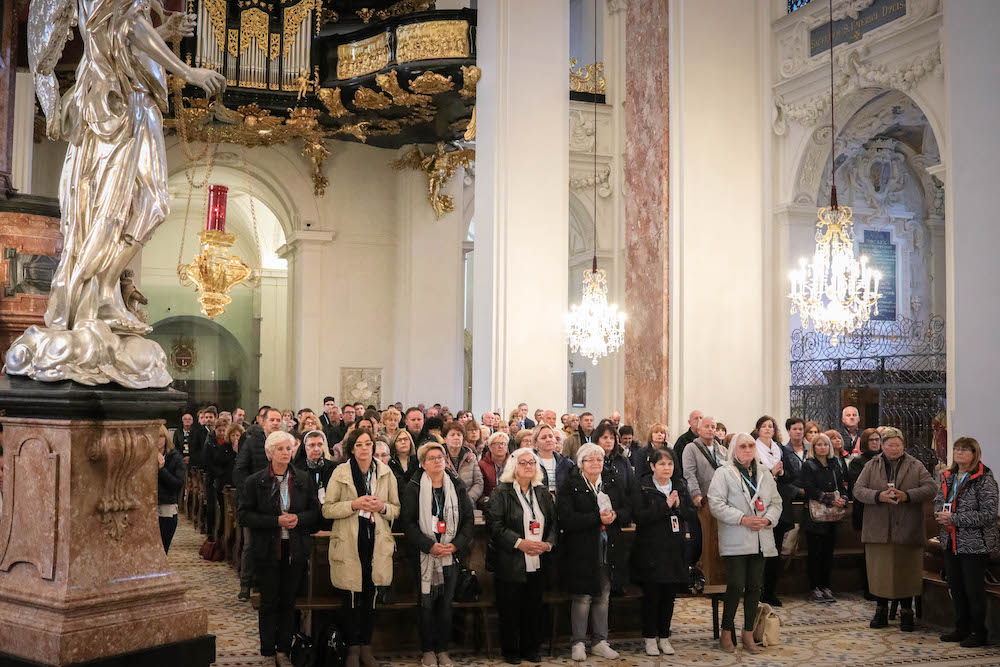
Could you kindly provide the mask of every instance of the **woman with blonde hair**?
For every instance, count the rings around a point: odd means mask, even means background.
[[[390,456],[389,467],[397,478],[398,488],[406,488],[403,486],[411,480],[420,467],[417,459],[416,448],[411,435],[405,428],[399,428],[389,442]]]
[[[178,501],[185,477],[185,468],[182,453],[175,448],[167,430],[162,423],[158,430],[158,448],[157,461],[158,467],[157,490],[158,505],[157,510],[161,539],[165,552],[168,552],[178,521]]]
[[[841,468],[833,461],[832,447],[829,437],[818,433],[808,445],[807,457],[800,470],[798,481],[807,498],[807,507],[800,527],[807,537],[808,552],[807,565],[809,582],[811,593],[808,599],[813,602],[828,603],[836,601],[830,588],[830,582],[838,521],[822,520],[820,516],[813,517],[813,511],[823,512],[822,508],[813,506],[813,501],[819,505],[843,511],[847,504],[846,485]]]
[[[399,424],[402,416],[399,410],[392,406],[381,413],[381,420],[380,433],[385,435],[390,443],[395,434],[400,430]]]
[[[914,631],[912,597],[921,595],[923,584],[923,557],[926,540],[923,504],[934,499],[937,491],[935,482],[920,461],[904,451],[902,431],[887,427],[883,432],[882,451],[865,465],[853,489],[854,500],[865,504],[861,539],[864,543],[869,589],[877,599],[876,613],[869,626],[874,629],[888,626],[888,603],[891,598],[900,602],[900,630]]]
[[[660,449],[671,449],[668,440],[668,431],[665,425],[661,423],[655,423],[649,427],[647,439],[647,444],[642,447],[634,447],[631,452],[630,461],[639,478],[652,474],[649,462],[654,451]]]
[[[484,453],[485,446],[486,442],[483,435],[483,430],[476,421],[472,413],[466,413],[466,418],[464,422],[458,422],[464,425],[465,433],[465,446],[472,450],[477,457],[481,457]]]
[[[558,535],[555,502],[543,483],[540,462],[533,450],[521,448],[508,457],[487,509],[487,520],[496,588],[496,604],[498,612],[502,653],[507,663],[518,664],[522,659],[539,663],[539,648],[541,643],[540,620],[546,573],[553,565],[549,563],[549,554],[555,545]]]
[[[734,652],[735,618],[741,598],[744,606],[743,647],[749,653],[758,653],[759,649],[753,640],[753,628],[762,591],[765,559],[777,555],[773,531],[781,515],[782,501],[770,470],[758,461],[756,440],[749,433],[738,433],[732,438],[729,458],[716,470],[708,492],[708,501],[711,512],[718,521],[719,550],[726,567],[727,579],[720,646],[726,652]]]
[[[565,480],[568,472],[575,464],[569,459],[561,454],[559,440],[562,432],[545,423],[541,423],[533,429],[533,441],[535,450],[539,457],[539,463],[543,481],[547,489],[555,496],[557,490]]]

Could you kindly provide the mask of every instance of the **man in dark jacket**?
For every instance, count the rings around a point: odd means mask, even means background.
[[[208,406],[198,411],[199,426],[193,430],[192,440],[190,450],[190,465],[195,468],[204,468],[206,464],[207,447],[215,437],[215,421],[217,417],[217,409],[213,406]]]
[[[694,410],[689,415],[688,421],[689,425],[689,429],[676,439],[673,449],[675,454],[675,460],[679,462],[683,462],[683,451],[686,446],[698,438],[698,430],[699,424],[704,414],[699,410]]]
[[[268,468],[268,461],[264,447],[267,436],[281,428],[281,412],[266,406],[259,411],[257,420],[259,424],[252,427],[247,432],[237,454],[233,470],[233,483],[237,490],[238,497],[242,497],[246,480],[252,474]],[[241,526],[244,538],[240,572],[241,588],[238,599],[244,601],[249,599],[251,584],[253,580],[253,567],[252,548],[250,544],[250,532],[247,526]]]
[[[176,429],[173,434],[173,441],[174,449],[178,451],[185,460],[185,462],[189,462],[190,450],[194,432],[193,427],[193,417],[190,413],[186,413],[182,416],[181,423],[181,428]]]

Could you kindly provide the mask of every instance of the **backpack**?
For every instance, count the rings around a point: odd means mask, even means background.
[[[770,604],[763,603],[759,603],[757,615],[753,630],[753,636],[754,642],[764,647],[780,645],[780,632],[781,622],[779,617],[774,611]]]

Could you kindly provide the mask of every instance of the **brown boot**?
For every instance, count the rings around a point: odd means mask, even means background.
[[[742,634],[742,641],[744,650],[750,654],[755,654],[760,652],[760,647],[755,644],[752,631],[744,631]]]
[[[350,646],[348,650],[348,655],[345,663],[345,667],[360,667],[360,646]]]
[[[733,653],[735,650],[735,645],[733,641],[732,631],[723,629],[720,638],[720,649],[728,653]]]
[[[360,662],[363,667],[379,667],[379,663],[374,656],[372,650],[372,646],[369,644],[360,646]]]

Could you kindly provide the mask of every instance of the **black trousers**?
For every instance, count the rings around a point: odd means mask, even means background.
[[[374,625],[376,588],[372,579],[374,547],[374,527],[368,519],[358,517],[359,527],[358,550],[362,573],[362,592],[343,591],[342,624],[347,646],[371,645]]]
[[[783,568],[782,551],[782,545],[784,538],[787,533],[793,526],[792,524],[783,523],[779,521],[773,532],[774,539],[778,553],[775,557],[765,558],[764,582],[763,586],[762,599],[766,601],[774,597],[776,593],[777,583],[779,579]]]
[[[214,491],[215,483],[214,477],[211,476],[206,467],[204,484],[205,506],[206,532],[209,538],[214,539],[214,534],[216,511],[216,500]]]
[[[448,651],[452,633],[452,610],[458,570],[454,564],[443,568],[444,583],[434,589],[428,594],[419,593],[419,623],[421,651],[439,653]],[[417,580],[419,583],[420,579],[418,568]]]
[[[288,540],[282,540],[281,560],[257,560],[255,564],[258,588],[260,592],[259,625],[260,653],[265,656],[273,656],[276,651],[286,653],[290,650],[295,628],[295,601],[306,567],[306,562],[289,560]]]
[[[702,553],[702,531],[700,519],[696,517],[695,520],[688,522],[688,530],[691,538],[685,541],[685,550],[688,561],[688,566],[693,567],[697,565]],[[707,497],[704,501],[707,505]]]
[[[807,566],[810,589],[819,588],[829,588],[836,537],[835,530],[828,533],[818,533],[806,532],[808,551]]]
[[[642,585],[643,593],[641,610],[643,634],[643,638],[668,638],[670,634],[670,629],[676,594],[677,584],[664,584],[647,582]]]
[[[987,631],[985,623],[986,613],[985,572],[989,564],[989,556],[985,554],[952,554],[950,550],[944,550],[944,558],[948,584],[952,597],[955,613],[955,629],[962,633],[973,633],[985,635]]]
[[[173,517],[158,517],[161,539],[165,553],[168,553],[170,544],[175,533],[178,522],[178,515],[174,515]]]
[[[507,658],[534,658],[538,653],[541,642],[541,618],[542,604],[545,582],[542,570],[527,574],[526,583],[496,580],[495,595],[499,621],[499,632],[502,655]]]

